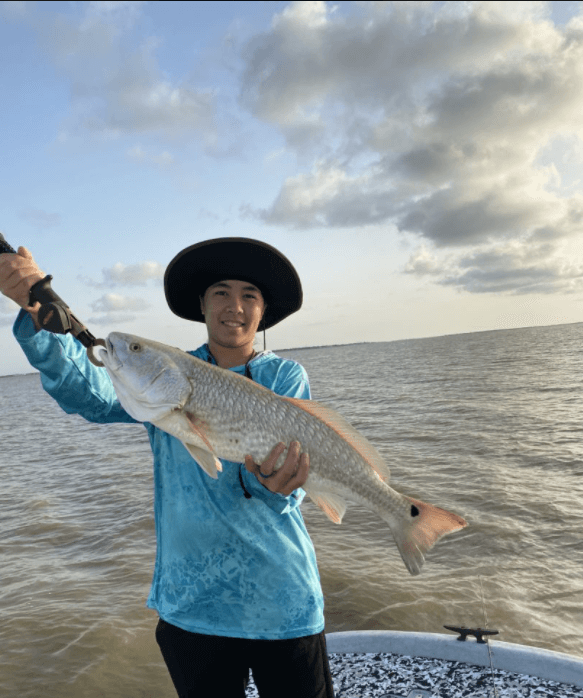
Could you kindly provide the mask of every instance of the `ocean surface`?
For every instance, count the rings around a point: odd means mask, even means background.
[[[392,470],[392,485],[400,491],[451,510],[467,518],[468,528],[444,539],[429,554],[422,575],[412,578],[403,566],[386,524],[366,510],[351,505],[341,527],[331,523],[309,501],[302,508],[317,551],[326,602],[327,630],[382,629],[441,632],[445,623],[499,629],[499,640],[537,646],[583,656],[583,323],[392,342],[290,350],[280,354],[299,360],[309,372],[314,398],[338,409],[377,446]],[[155,557],[151,460],[145,429],[139,425],[95,425],[65,414],[42,390],[38,375],[0,377],[0,696],[63,698],[169,698],[175,694],[154,640],[155,614],[144,607]]]

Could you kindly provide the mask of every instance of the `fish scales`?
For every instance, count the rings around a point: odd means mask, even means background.
[[[256,463],[266,459],[275,443],[282,441],[287,444],[294,440],[300,440],[304,450],[310,453],[310,468],[312,481],[319,480],[333,484],[338,462],[343,464],[343,481],[335,486],[343,485],[347,495],[357,496],[363,501],[376,502],[379,509],[384,505],[400,509],[403,503],[390,487],[378,488],[378,477],[370,468],[364,471],[360,465],[360,457],[341,436],[325,423],[317,421],[310,415],[290,403],[283,402],[271,391],[256,391],[250,382],[230,381],[229,400],[224,401],[220,413],[215,410],[215,400],[207,400],[210,392],[207,387],[216,384],[215,374],[216,367],[204,363],[200,368],[201,374],[207,373],[208,377],[193,386],[193,393],[186,405],[187,409],[207,423],[209,440],[216,448],[217,454],[230,461],[243,462],[245,455],[252,455]],[[280,467],[285,457],[284,453],[278,462]]]
[[[466,522],[455,514],[401,494],[389,486],[389,469],[376,449],[337,412],[317,402],[282,397],[239,375],[204,362],[176,348],[124,333],[110,333],[101,357],[123,406],[137,421],[148,421],[181,440],[196,462],[213,478],[221,469],[220,459],[243,463],[245,455],[251,455],[257,464],[265,460],[276,443],[298,441],[310,457],[310,470],[303,489],[334,523],[341,523],[348,501],[356,501],[376,513],[388,524],[404,562],[411,574],[419,574],[424,561],[424,555],[442,536],[466,527]],[[286,457],[283,453],[275,467],[280,467]]]

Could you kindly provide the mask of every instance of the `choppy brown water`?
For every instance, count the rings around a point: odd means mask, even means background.
[[[411,578],[403,567],[386,526],[362,508],[350,507],[342,527],[332,525],[308,502],[303,511],[316,546],[327,604],[327,630],[390,629],[441,632],[443,623],[486,624],[501,631],[500,640],[540,646],[583,656],[583,324],[384,343],[285,351],[308,368],[315,398],[336,407],[375,443],[390,465],[395,488],[460,513],[470,524],[466,530],[442,541],[430,554],[421,577]],[[144,607],[154,562],[151,461],[145,430],[135,425],[98,426],[65,414],[42,392],[37,375],[0,378],[0,695],[37,698],[170,697],[174,694],[153,638],[156,617]]]

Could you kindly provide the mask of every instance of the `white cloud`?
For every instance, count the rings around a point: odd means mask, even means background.
[[[212,150],[217,139],[216,95],[214,89],[196,86],[163,71],[159,65],[155,53],[160,41],[155,37],[137,40],[131,32],[141,15],[143,2],[91,2],[80,6],[84,11],[82,16],[74,19],[60,15],[36,25],[48,52],[58,67],[70,81],[71,112],[59,136],[59,141],[67,141],[72,135],[97,134],[105,139],[134,134],[152,134],[164,137],[190,136],[197,135]]]
[[[443,261],[434,256],[425,245],[421,245],[411,256],[404,270],[406,273],[419,275],[421,276],[430,275],[443,276],[444,272],[444,265]]]
[[[105,314],[88,318],[87,323],[92,326],[96,325],[107,326],[111,325],[128,324],[135,320],[136,316],[132,314],[110,312]]]
[[[129,310],[138,311],[144,310],[152,306],[142,298],[130,297],[112,293],[107,293],[90,305],[94,312],[103,312],[108,313],[112,311],[125,311]]]
[[[575,191],[577,179],[553,143],[583,144],[583,113],[580,106],[583,83],[583,23],[577,19],[560,28],[552,24],[547,3],[499,2],[447,3],[346,3],[334,14],[330,4],[295,2],[276,17],[270,30],[253,38],[244,52],[241,101],[254,115],[277,126],[301,161],[311,163],[307,170],[286,179],[272,204],[260,210],[247,206],[243,210],[271,224],[302,228],[395,225],[403,236],[425,243],[425,255],[411,257],[407,272],[428,274],[436,281],[448,282],[470,291],[526,292],[541,283],[543,291],[583,288],[578,266],[569,264],[559,240],[583,234],[581,196]],[[433,252],[441,248],[462,249],[455,262]],[[532,250],[545,248],[550,257],[529,262]]]
[[[165,267],[157,262],[148,261],[137,264],[127,265],[119,262],[109,268],[102,269],[103,279],[101,283],[88,278],[80,278],[83,282],[96,288],[108,288],[118,286],[144,286],[151,280],[158,282],[162,280],[165,271]]]
[[[333,163],[317,162],[310,174],[299,174],[286,180],[277,198],[269,209],[246,211],[272,224],[289,224],[300,228],[318,225],[334,227],[350,226],[355,224],[372,223],[386,218],[391,205],[391,199],[372,173],[354,177],[349,176],[344,169]]]
[[[583,257],[574,259],[562,249],[561,244],[556,242],[552,234],[545,240],[543,231],[539,231],[538,237],[532,236],[528,239],[474,248],[472,252],[460,254],[450,254],[445,257],[432,253],[423,245],[410,258],[404,269],[406,273],[423,277],[430,276],[433,281],[441,285],[450,286],[473,293],[511,293],[517,295],[529,294],[572,293],[580,291],[583,287]]]
[[[326,25],[329,8],[326,3],[321,0],[307,0],[309,1],[293,2],[284,8],[281,14],[273,16],[273,28],[284,28],[284,32],[289,26],[294,27],[301,32],[307,29],[320,29]]]
[[[571,293],[580,291],[583,286],[583,263],[573,262],[553,256],[547,260],[529,261],[523,249],[512,252],[500,249],[487,252],[479,252],[460,260],[460,268],[457,274],[445,278],[439,282],[445,285],[452,285],[474,293],[495,292],[509,292],[515,294]]]
[[[172,166],[175,162],[174,156],[166,150],[155,154],[150,150],[145,149],[139,144],[127,149],[126,154],[129,159],[139,164],[152,165],[156,166],[162,169],[166,169]]]

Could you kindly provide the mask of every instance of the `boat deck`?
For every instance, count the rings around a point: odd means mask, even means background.
[[[335,688],[336,698],[447,698],[583,698],[583,688],[523,674],[517,674],[494,669],[493,676],[490,668],[472,665],[448,660],[401,656],[388,653],[373,654],[331,654],[330,659]]]
[[[583,660],[572,656],[537,648],[492,641],[487,644],[480,644],[473,641],[459,642],[452,636],[394,631],[357,631],[331,634],[327,636],[330,664],[335,687],[336,698],[583,698]],[[247,691],[247,698],[259,698],[255,686],[251,683]]]

